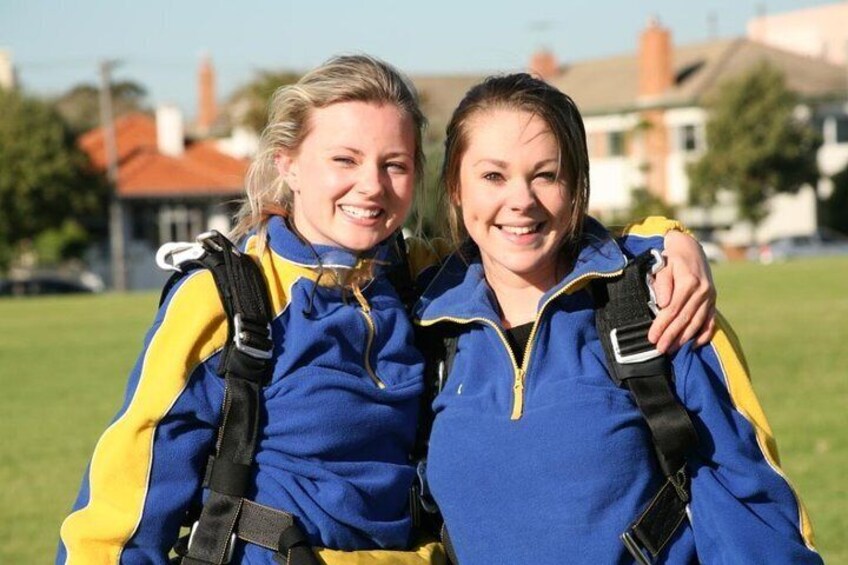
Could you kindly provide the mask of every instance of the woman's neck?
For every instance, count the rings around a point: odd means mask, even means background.
[[[483,259],[485,277],[497,300],[500,310],[501,320],[505,328],[512,328],[533,321],[536,316],[538,303],[544,293],[554,287],[559,280],[558,274],[564,272],[565,267],[558,268],[556,263],[552,264],[547,268],[525,274],[515,273],[496,263]]]

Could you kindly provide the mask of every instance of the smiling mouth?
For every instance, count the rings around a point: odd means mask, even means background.
[[[339,205],[340,209],[346,214],[356,219],[373,219],[381,216],[384,212],[383,208],[369,207],[368,208],[349,205]]]
[[[500,230],[508,234],[519,236],[537,233],[541,230],[543,224],[542,222],[526,226],[498,225],[497,226]]]

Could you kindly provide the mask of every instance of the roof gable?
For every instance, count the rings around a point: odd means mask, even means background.
[[[156,197],[160,198],[194,196],[224,196],[241,194],[248,163],[219,151],[212,140],[188,142],[183,154],[175,157],[160,153],[157,144],[155,120],[146,114],[137,113],[120,117],[114,121],[118,158],[118,194],[124,198]],[[78,144],[89,156],[94,166],[101,171],[106,169],[104,129],[98,128],[82,135]]]

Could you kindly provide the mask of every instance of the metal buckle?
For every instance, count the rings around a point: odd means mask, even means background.
[[[629,531],[626,531],[619,537],[632,557],[641,565],[652,565],[653,561],[645,553],[635,538],[631,535]]]
[[[236,533],[231,533],[230,539],[225,548],[224,560],[220,563],[226,564],[231,562],[234,552],[235,545],[237,538]],[[199,523],[199,519],[191,526],[188,540],[187,549],[190,551],[196,530]]]
[[[252,357],[259,359],[271,359],[273,355],[273,342],[269,350],[263,350],[247,345],[243,340],[250,334],[243,327],[241,314],[236,314],[234,318],[234,342],[237,349],[242,352]],[[267,333],[264,337],[271,340],[271,325],[266,324]]]
[[[197,243],[179,242],[170,242],[162,245],[158,250],[155,257],[156,264],[160,269],[168,271],[182,272],[180,265],[187,261],[198,260],[206,254],[206,250],[202,246]]]
[[[225,249],[212,239],[218,236],[224,237],[216,230],[210,230],[202,233],[196,237],[196,241],[203,246],[210,248],[217,252],[221,252]],[[240,252],[236,247],[231,245],[231,250],[233,254],[238,256],[242,254]]]
[[[619,364],[632,364],[644,362],[661,356],[662,355],[655,347],[645,351],[628,354],[622,354],[620,348],[617,335],[618,329],[613,329],[610,333],[610,339],[613,349],[614,357]]]
[[[204,246],[209,246],[215,251],[222,252],[223,248],[211,239],[221,234],[216,230],[209,230],[211,231],[203,232],[196,237],[196,242]]]
[[[659,308],[657,304],[655,291],[653,285],[654,277],[661,269],[665,267],[665,259],[659,251],[653,247],[650,252],[654,260],[650,270],[646,275],[646,284],[649,294],[648,306],[656,317],[659,312]]]

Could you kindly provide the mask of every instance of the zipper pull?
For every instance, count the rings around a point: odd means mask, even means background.
[[[511,416],[511,420],[515,420],[520,419],[523,412],[524,394],[524,384],[525,374],[523,369],[519,368],[515,380],[513,387],[514,398],[513,409]]]
[[[356,283],[352,287],[352,292],[356,299],[359,304],[364,312],[369,313],[370,311],[370,307],[360,288]]]

